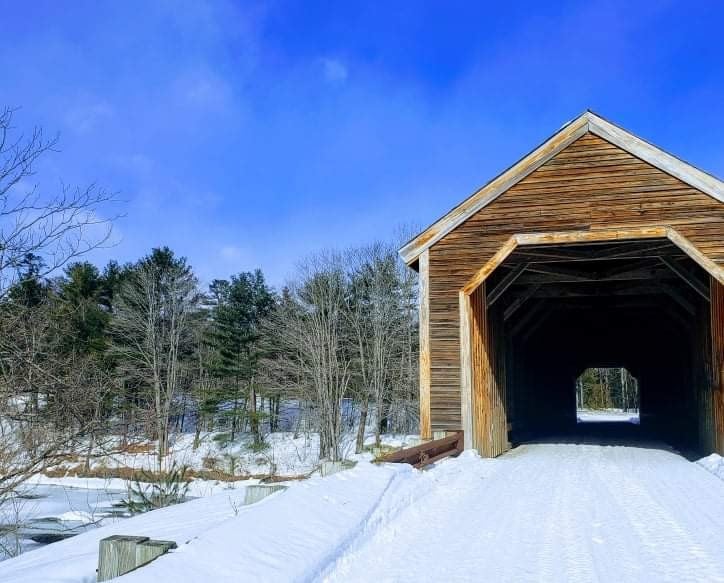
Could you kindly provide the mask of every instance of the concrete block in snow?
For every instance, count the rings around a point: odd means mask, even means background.
[[[252,504],[257,502],[276,492],[285,490],[288,486],[280,485],[268,485],[261,484],[255,485],[247,486],[245,492],[244,505]]]

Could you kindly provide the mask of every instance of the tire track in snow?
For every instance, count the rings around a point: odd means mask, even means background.
[[[344,575],[353,565],[359,552],[371,541],[385,541],[393,545],[398,529],[397,522],[403,513],[424,514],[424,504],[427,499],[439,497],[453,488],[457,496],[465,493],[465,487],[460,484],[465,469],[457,466],[454,460],[445,460],[436,465],[435,469],[423,471],[414,470],[412,474],[403,473],[395,476],[381,499],[365,520],[362,528],[336,553],[334,557],[313,581],[327,581],[336,580],[341,575],[344,581]],[[488,474],[494,470],[494,462],[477,459],[480,463],[486,465],[484,473]],[[472,456],[469,452],[463,456]]]
[[[648,562],[655,573],[648,573],[652,580],[677,582],[724,581],[724,575],[709,553],[696,541],[693,533],[683,527],[670,511],[663,506],[658,497],[653,495],[636,475],[642,471],[642,467],[628,467],[626,472],[621,464],[608,464],[605,473],[599,469],[598,474],[602,484],[606,484],[609,495],[636,534],[644,551],[650,555]],[[648,471],[652,471],[649,460],[645,459],[640,461]]]
[[[370,525],[319,578],[324,581],[444,581],[547,582],[572,581],[724,581],[724,553],[720,552],[724,529],[724,484],[676,454],[653,449],[563,444],[526,445],[494,461],[472,459],[452,460],[420,476],[416,486],[409,485],[387,492]],[[479,474],[475,464],[491,463],[496,471]],[[687,491],[697,497],[693,502],[687,498]]]

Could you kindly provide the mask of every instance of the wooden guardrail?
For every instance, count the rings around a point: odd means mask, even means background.
[[[381,458],[381,461],[393,463],[408,463],[412,465],[416,468],[421,468],[447,457],[453,457],[459,455],[464,449],[463,432],[460,431],[440,439],[428,441],[417,446],[392,452]]]

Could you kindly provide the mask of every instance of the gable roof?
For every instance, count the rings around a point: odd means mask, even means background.
[[[477,191],[401,248],[398,253],[408,265],[414,262],[420,254],[521,180],[530,174],[580,137],[589,132],[602,138],[657,168],[724,203],[724,182],[664,151],[590,111],[586,112],[564,126],[560,130],[538,147]]]

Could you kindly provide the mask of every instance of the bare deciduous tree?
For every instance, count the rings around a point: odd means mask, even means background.
[[[81,439],[93,433],[101,418],[101,408],[112,384],[106,372],[90,357],[60,350],[57,343],[66,331],[63,324],[52,317],[50,303],[29,307],[14,303],[5,303],[0,310],[0,502],[29,477],[63,457],[77,452]]]
[[[40,158],[54,151],[58,138],[46,138],[38,127],[28,136],[18,133],[13,126],[14,110],[6,108],[0,112],[0,299],[16,279],[18,267],[28,255],[42,256],[44,262],[41,277],[47,276],[70,261],[107,242],[111,233],[111,222],[101,216],[102,207],[113,200],[113,196],[95,185],[82,188],[60,187],[60,193],[48,195],[31,182]]]
[[[279,355],[275,363],[282,377],[290,384],[297,387],[315,407],[320,437],[320,457],[336,460],[341,458],[342,404],[349,387],[352,363],[346,312],[347,285],[343,259],[339,253],[323,253],[311,257],[301,265],[298,278],[284,293],[279,307],[272,318],[275,341],[279,348]]]
[[[347,295],[347,315],[353,339],[356,356],[356,370],[360,378],[360,414],[356,446],[357,454],[362,451],[364,443],[364,432],[370,402],[375,404],[375,440],[378,447],[381,442],[381,428],[386,416],[386,404],[390,401],[395,382],[399,377],[399,371],[405,346],[405,313],[403,307],[396,253],[391,245],[378,242],[367,247],[351,250],[348,254],[347,264],[350,270],[350,289]]]
[[[161,469],[168,448],[169,419],[173,402],[182,381],[183,367],[181,352],[190,340],[190,320],[199,303],[198,282],[184,258],[176,259],[169,249],[156,249],[150,256],[139,262],[128,280],[122,287],[116,302],[112,326],[114,333],[114,349],[129,377],[139,380],[150,388],[156,436],[158,440],[158,462]]]

